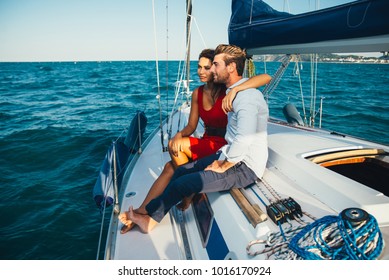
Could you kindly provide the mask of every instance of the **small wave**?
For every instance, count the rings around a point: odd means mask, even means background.
[[[3,112],[0,112],[0,121],[7,121],[11,120],[15,118],[15,116],[16,115]]]
[[[96,72],[92,72],[89,76],[89,78],[93,78],[93,79],[97,78],[101,78],[102,76],[102,75]]]
[[[53,68],[49,66],[41,66],[39,69],[46,72],[50,72],[53,71]]]

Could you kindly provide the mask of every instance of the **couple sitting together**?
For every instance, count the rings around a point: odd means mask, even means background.
[[[272,79],[269,75],[263,74],[247,79],[242,79],[246,58],[246,52],[234,45],[219,45],[215,50],[207,49],[202,51],[199,57],[197,74],[204,84],[193,91],[188,124],[169,141],[169,152],[172,160],[166,164],[161,174],[151,187],[143,203],[135,210],[131,205],[129,210],[120,214],[119,218],[122,223],[121,233],[126,233],[136,225],[145,233],[149,232],[159,223],[172,207],[176,205],[183,210],[187,208],[195,194],[228,190],[233,187],[242,188],[252,184],[257,178],[261,178],[264,172],[268,156],[267,135],[268,108],[262,94],[257,88],[266,84]],[[191,136],[198,124],[199,118],[203,119],[205,132],[201,139]]]

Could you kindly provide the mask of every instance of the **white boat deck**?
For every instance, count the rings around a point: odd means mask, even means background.
[[[304,215],[303,220],[310,222],[314,221],[309,217],[320,218],[327,215],[337,215],[343,210],[350,207],[357,207],[365,210],[376,218],[381,228],[385,241],[389,242],[389,198],[381,193],[309,161],[305,157],[312,154],[319,154],[325,151],[334,151],[365,147],[369,142],[335,136],[322,132],[315,132],[307,135],[305,130],[300,130],[279,124],[269,123],[269,162],[263,179],[266,184],[275,190],[278,195],[283,198],[293,197],[301,206],[303,211],[309,215]],[[270,232],[279,232],[279,228],[269,219],[253,227],[238,206],[229,192],[208,194],[208,198],[214,214],[214,227],[220,229],[211,235],[216,245],[204,249],[196,223],[192,207],[182,213],[182,224],[173,212],[180,213],[174,208],[150,234],[142,234],[137,227],[125,234],[120,234],[121,224],[113,219],[112,230],[109,234],[108,243],[112,245],[107,258],[116,259],[205,259],[222,256],[226,259],[267,259],[266,253],[253,256],[247,254],[246,247],[250,241],[266,238]],[[160,173],[165,163],[170,159],[168,153],[161,151],[160,135],[159,131],[140,156],[132,172],[125,175],[123,198],[121,202],[122,209],[126,210],[131,204],[135,208],[140,205],[147,193],[149,188]],[[266,213],[265,207],[254,192],[263,197],[260,189],[266,189],[262,182],[247,191],[252,199]],[[382,258],[389,258],[388,249],[386,245]],[[286,230],[290,226],[285,222],[282,229]],[[291,221],[292,226],[300,225],[295,221]],[[180,225],[186,230],[181,230]],[[254,250],[260,250],[260,246]]]
[[[120,234],[121,225],[119,221],[116,233],[116,243],[115,247],[118,248],[114,252],[113,259],[179,259],[183,258],[183,253],[177,248],[176,241],[181,239],[177,237],[178,231],[175,230],[174,223],[170,215],[166,215],[159,225],[149,234],[144,234],[136,227],[127,234]],[[150,187],[154,181],[160,174],[165,164],[170,158],[168,153],[162,153],[161,148],[160,137],[154,137],[147,147],[143,152],[139,158],[137,163],[134,168],[126,186],[121,203],[121,207],[122,211],[126,210],[132,205],[134,209],[140,206]]]

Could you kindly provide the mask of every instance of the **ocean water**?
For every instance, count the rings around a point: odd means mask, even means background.
[[[103,255],[97,253],[102,217],[92,198],[92,192],[102,161],[109,146],[129,125],[132,118],[137,110],[144,110],[148,119],[147,136],[159,123],[159,106],[156,97],[158,93],[155,65],[153,61],[130,61],[126,62],[32,63],[0,63],[0,188],[1,192],[0,209],[0,260],[92,260]],[[320,64],[317,88],[317,100],[324,96],[322,128],[389,144],[389,65],[375,64]],[[308,84],[300,91],[298,78],[294,73],[294,68],[292,64],[286,72],[283,80],[269,99],[271,116],[283,118],[282,107],[287,101],[293,102],[302,113],[301,92],[304,97],[305,107],[308,112],[310,92]],[[174,81],[177,75],[178,62],[165,63],[160,62],[160,99],[165,117],[172,102]],[[302,81],[310,83],[310,64],[303,64]],[[270,75],[275,73],[278,63],[266,63],[266,70]],[[257,73],[265,72],[265,65],[257,62]],[[194,74],[193,86],[199,85]],[[192,73],[196,73],[196,65],[194,61]]]

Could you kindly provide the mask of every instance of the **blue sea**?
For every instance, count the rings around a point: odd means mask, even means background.
[[[97,253],[102,217],[92,198],[92,191],[103,159],[110,144],[125,131],[137,110],[144,110],[148,119],[147,136],[159,125],[158,86],[156,76],[156,63],[152,61],[128,61],[124,62],[86,62],[0,63],[0,188],[1,192],[0,209],[0,260],[93,260],[104,255]],[[322,128],[389,144],[389,65],[377,64],[330,64],[320,63],[318,67],[317,100],[316,111],[319,107],[319,99],[323,98]],[[269,96],[270,115],[283,119],[282,108],[287,102],[293,102],[303,115],[301,95],[304,96],[306,111],[309,112],[310,82],[310,64],[302,63],[302,83],[309,83],[300,90],[298,77],[293,65],[289,66],[275,92]],[[179,62],[160,62],[160,99],[164,117],[168,112],[168,107],[172,104],[175,80]],[[257,74],[266,71],[270,74],[274,74],[279,64],[275,62],[265,64],[257,62]],[[197,76],[193,74],[193,87],[198,85]],[[192,73],[196,73],[196,62],[192,62]],[[317,114],[316,127],[320,123]]]

